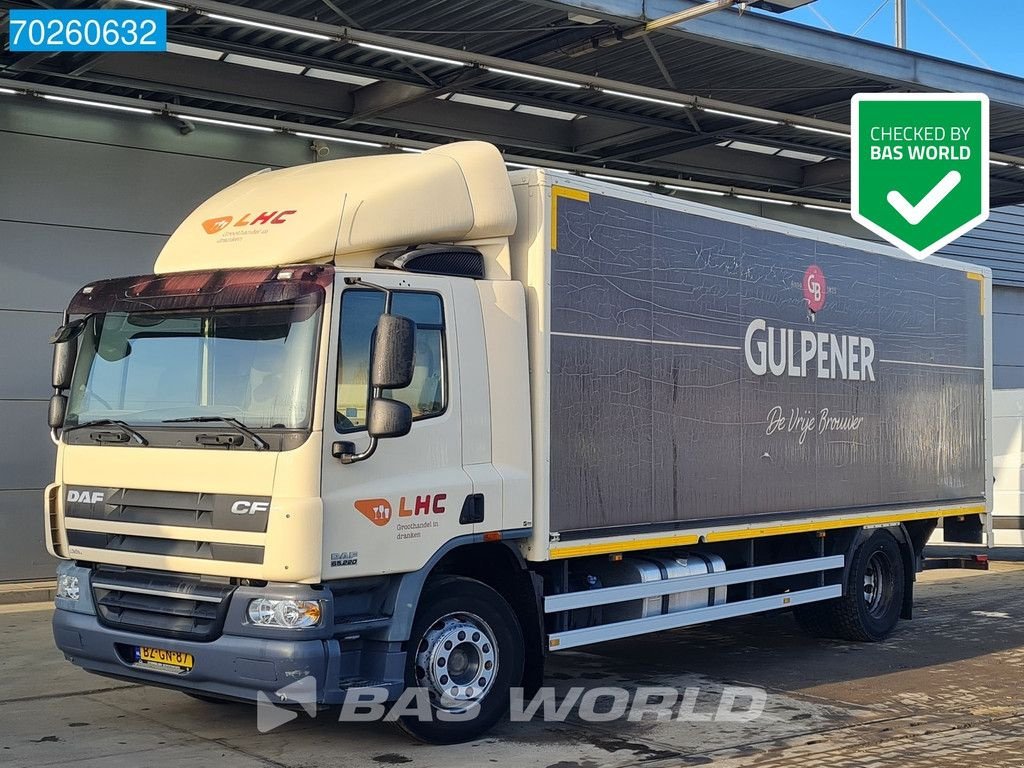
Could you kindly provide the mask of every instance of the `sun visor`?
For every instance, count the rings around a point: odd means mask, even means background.
[[[434,242],[454,242],[512,235],[516,224],[516,211],[505,165],[496,148],[483,142],[460,142],[417,154],[406,153],[343,159],[253,174],[211,197],[184,220],[161,251],[154,270],[159,273],[196,270],[256,267],[330,260],[342,254]]]

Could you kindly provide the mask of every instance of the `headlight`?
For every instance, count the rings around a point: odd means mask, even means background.
[[[320,601],[307,601],[286,599],[282,600],[263,598],[250,601],[247,611],[249,620],[256,625],[289,628],[306,628],[320,625],[322,614],[322,609]]]
[[[77,601],[80,596],[80,588],[78,576],[63,574],[58,577],[56,597]]]

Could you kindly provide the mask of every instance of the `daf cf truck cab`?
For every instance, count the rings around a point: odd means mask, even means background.
[[[547,652],[763,610],[797,608],[802,623],[817,632],[878,641],[909,613],[920,550],[938,521],[985,515],[990,497],[986,428],[989,319],[977,303],[989,289],[987,275],[950,263],[922,268],[883,248],[544,171],[509,172],[493,146],[469,141],[412,154],[352,158],[254,174],[213,196],[187,217],[166,243],[151,274],[91,282],[76,293],[55,336],[50,426],[57,449],[55,480],[44,492],[47,546],[60,561],[53,630],[57,646],[75,664],[101,675],[175,688],[200,698],[249,701],[309,678],[319,706],[339,705],[351,691],[374,689],[393,701],[410,689],[427,697],[431,717],[402,716],[402,728],[428,742],[461,741],[483,733],[507,711],[511,688],[537,689]],[[919,273],[954,312],[949,326],[956,340],[931,367],[902,368],[880,361],[915,353],[907,314],[851,329],[844,305],[860,281],[845,251],[913,280]],[[825,242],[811,257],[840,291],[810,319],[799,283],[806,251],[795,251],[797,282],[752,262],[738,273],[715,227],[770,234],[774,242]],[[682,270],[652,304],[679,307],[674,337],[658,338],[668,319],[635,321],[661,287],[647,259],[677,259]],[[843,420],[800,429],[785,422],[807,393]],[[684,222],[712,245],[661,253],[651,239]],[[918,459],[886,440],[919,447],[927,430],[946,424],[962,436]],[[811,336],[854,377],[829,376],[799,328],[832,332]],[[871,405],[859,423],[848,401],[820,399],[830,386]],[[905,435],[887,433],[886,398],[894,397]],[[741,314],[737,289],[749,283],[756,314]],[[778,373],[766,351],[791,356],[790,377]],[[869,447],[853,453],[837,445],[851,434]],[[663,381],[681,397],[667,398],[649,382]],[[793,473],[820,461],[806,485]],[[817,438],[838,444],[806,453]],[[783,259],[774,246],[755,257]],[[954,415],[939,412],[959,397]]]

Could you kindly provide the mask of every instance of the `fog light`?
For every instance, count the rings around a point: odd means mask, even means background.
[[[285,599],[281,600],[265,598],[260,598],[250,601],[247,611],[249,620],[256,625],[289,628],[306,628],[316,626],[320,624],[322,613],[320,601],[309,601]]]
[[[56,597],[77,601],[80,596],[80,588],[78,576],[63,574],[58,577]]]

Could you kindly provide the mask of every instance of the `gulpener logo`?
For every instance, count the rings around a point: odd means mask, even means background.
[[[236,228],[250,226],[275,225],[286,223],[288,217],[297,213],[297,210],[284,210],[282,211],[265,211],[255,216],[251,213],[246,213],[236,219],[231,216],[225,216],[208,219],[202,222],[203,229],[209,234],[217,234],[229,226]]]

